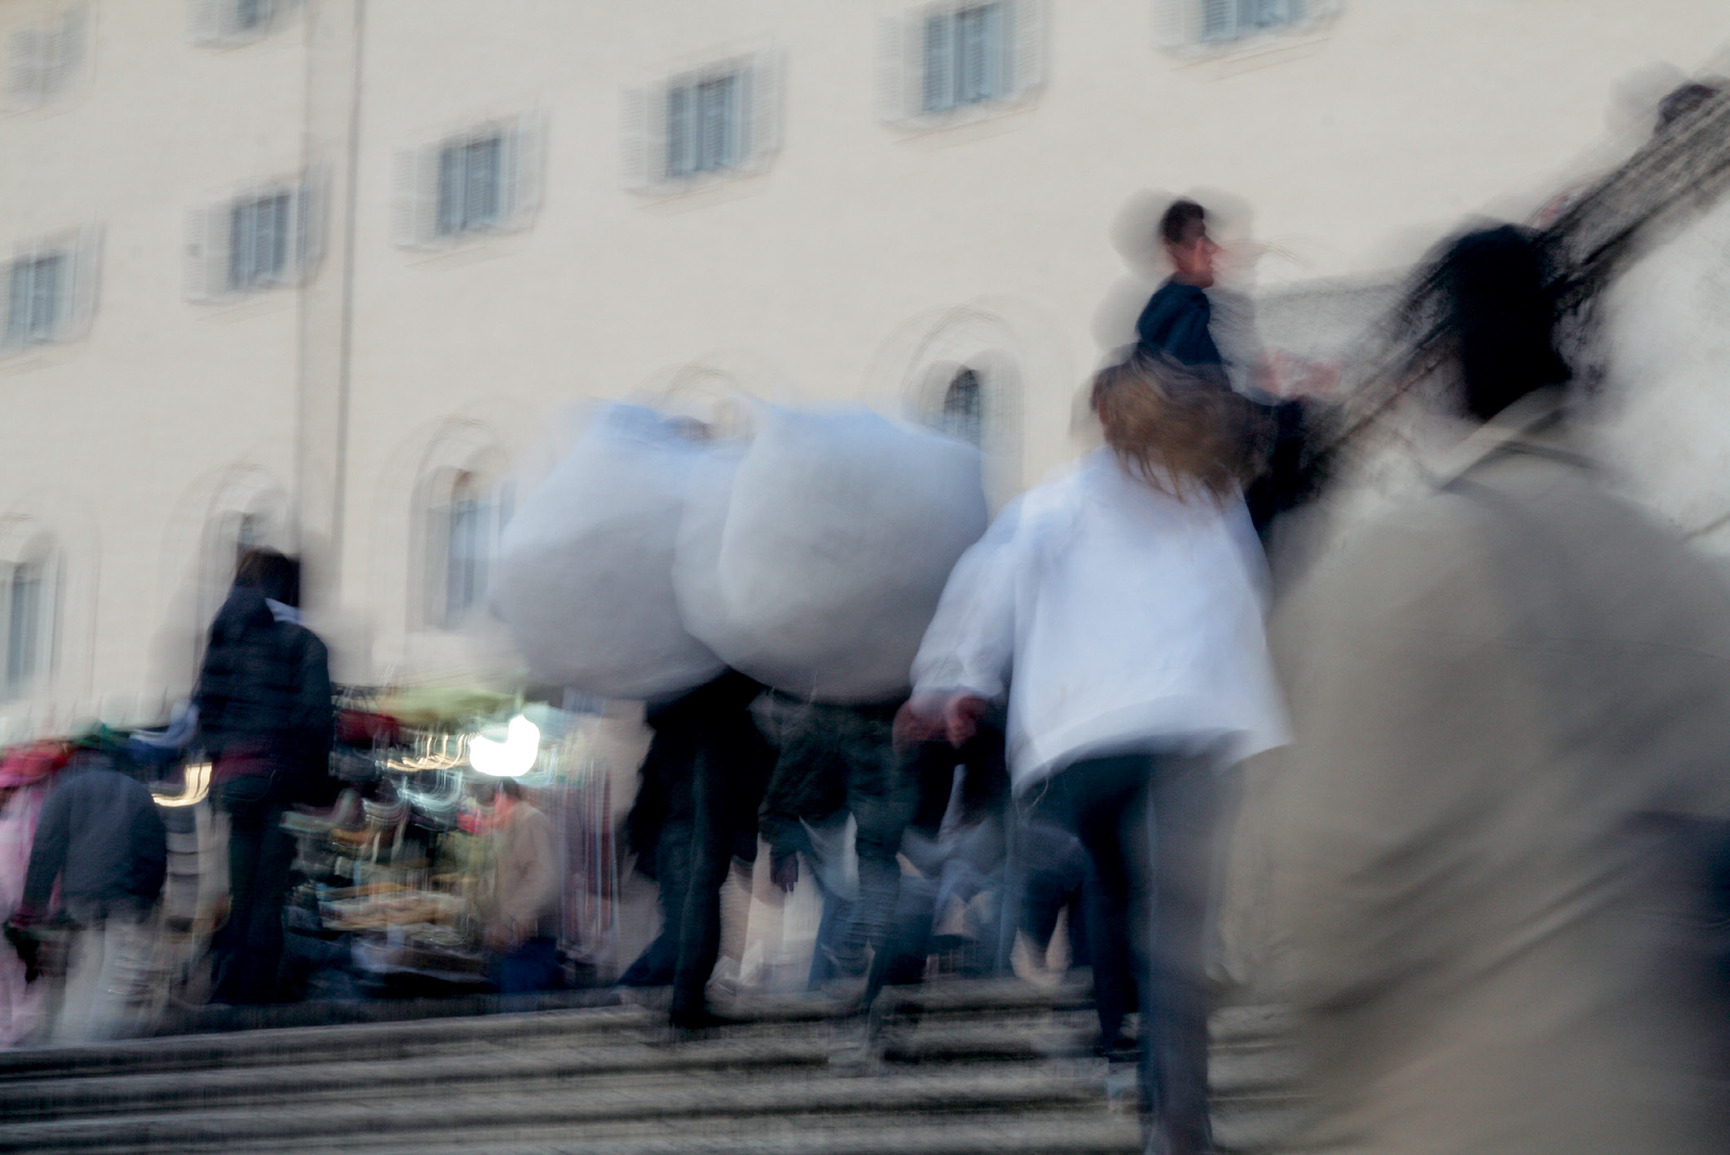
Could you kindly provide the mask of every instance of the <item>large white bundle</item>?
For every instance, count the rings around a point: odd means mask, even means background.
[[[721,660],[683,627],[672,583],[674,549],[686,501],[706,450],[680,434],[674,421],[640,406],[612,405],[601,408],[585,434],[516,512],[501,538],[499,558],[492,577],[492,605],[507,624],[537,677],[602,697],[640,699],[679,692],[703,683],[723,670]]]
[[[953,564],[987,526],[979,452],[963,443],[864,412],[812,414],[770,409],[750,447],[735,464],[716,460],[692,501],[680,541],[675,582],[687,627],[733,667],[781,690],[827,702],[852,703],[880,700],[907,688],[911,663]]]
[[[1603,392],[1601,434],[1610,457],[1636,494],[1687,531],[1718,525],[1697,542],[1714,553],[1723,553],[1730,540],[1721,521],[1730,510],[1721,482],[1730,468],[1730,424],[1721,417],[1730,399],[1730,202],[1727,198],[1640,259],[1609,290],[1607,308],[1610,387]]]

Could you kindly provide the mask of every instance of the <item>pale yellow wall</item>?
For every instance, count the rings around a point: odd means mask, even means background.
[[[877,118],[877,21],[903,7],[885,0],[365,0],[358,138],[349,424],[341,588],[327,615],[353,677],[457,658],[409,629],[410,509],[418,472],[495,442],[508,458],[535,442],[561,405],[663,383],[683,365],[712,364],[753,392],[890,400],[911,390],[923,363],[995,352],[1017,368],[1012,488],[1067,458],[1072,394],[1101,354],[1102,305],[1133,275],[1109,235],[1126,204],[1145,190],[1219,189],[1254,209],[1245,229],[1276,250],[1251,271],[1262,286],[1384,272],[1473,211],[1521,212],[1614,153],[1610,117],[1626,79],[1656,63],[1694,69],[1726,40],[1717,0],[1636,4],[1620,0],[1346,0],[1324,30],[1221,54],[1175,56],[1157,47],[1153,0],[1054,0],[1043,87],[1028,106],[949,131],[907,132]],[[55,690],[80,701],[162,688],[151,642],[184,593],[197,521],[223,477],[293,479],[300,295],[284,290],[234,305],[192,305],[181,296],[184,210],[244,183],[301,165],[307,83],[349,84],[309,68],[301,20],[258,43],[218,51],[190,44],[182,0],[106,0],[95,5],[97,40],[88,90],[52,107],[0,120],[0,246],[60,227],[101,223],[106,239],[100,307],[87,340],[0,368],[8,416],[0,442],[0,513],[46,486],[95,525],[93,655]],[[622,187],[621,92],[707,58],[769,49],[784,63],[780,149],[766,171],[680,197],[643,197]],[[543,201],[531,228],[432,253],[395,247],[391,230],[393,153],[480,121],[534,111],[547,118]],[[320,292],[341,272],[339,236],[326,238]],[[0,3],[0,33],[43,5]]]
[[[47,526],[68,542],[69,603],[62,621],[58,670],[45,703],[59,717],[95,709],[103,697],[152,689],[151,645],[171,602],[185,594],[204,508],[239,466],[255,467],[285,486],[290,482],[296,312],[293,292],[279,292],[231,306],[198,306],[183,299],[183,253],[186,211],[244,185],[298,170],[304,71],[296,28],[245,50],[211,51],[189,42],[183,4],[114,2],[94,5],[95,38],[85,80],[69,95],[32,111],[0,115],[0,249],[70,228],[99,225],[103,239],[98,304],[85,339],[0,360],[6,418],[0,438],[0,512],[12,513],[45,500],[87,524]],[[63,6],[24,1],[0,5],[0,37]]]

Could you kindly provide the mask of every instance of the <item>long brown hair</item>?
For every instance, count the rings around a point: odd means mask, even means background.
[[[1251,406],[1221,380],[1202,375],[1165,357],[1139,354],[1099,371],[1092,384],[1091,404],[1103,427],[1105,440],[1127,473],[1182,501],[1201,492],[1220,502],[1230,497],[1255,470],[1259,455]]]

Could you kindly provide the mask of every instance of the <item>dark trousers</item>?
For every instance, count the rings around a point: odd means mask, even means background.
[[[673,961],[673,1012],[686,1013],[701,1011],[706,1005],[705,990],[718,956],[721,936],[721,893],[732,858],[732,834],[726,811],[726,763],[709,742],[697,742],[692,761],[688,805],[677,807],[663,828],[657,851],[657,866],[664,920],[662,933]]]
[[[1141,753],[1083,760],[1056,773],[1039,804],[1075,832],[1088,852],[1087,940],[1093,966],[1096,1006],[1103,1043],[1118,1040],[1132,997],[1139,1004],[1141,1019],[1141,1082],[1144,1107],[1177,1152],[1208,1151],[1207,1080],[1207,994],[1204,959],[1218,792],[1216,758],[1178,753]]]
[[[223,783],[218,789],[219,803],[230,817],[229,855],[230,916],[214,941],[219,967],[214,1000],[234,1005],[274,1001],[283,943],[283,912],[291,881],[291,870],[296,848],[294,838],[280,828],[283,809],[273,796],[271,779],[264,776],[245,776]]]
[[[561,967],[555,939],[549,936],[531,936],[511,950],[493,959],[489,965],[489,976],[501,995],[516,995],[554,989],[559,985]]]
[[[756,814],[775,755],[758,730],[748,708],[762,687],[736,672],[729,672],[673,702],[651,711],[647,720],[656,733],[642,769],[643,783],[628,823],[632,846],[652,861],[663,917],[661,934],[619,980],[625,985],[654,986],[672,982],[674,1016],[693,1015],[706,1009],[705,990],[719,952],[721,933],[720,896],[734,855],[754,855]]]
[[[923,885],[910,887],[897,858],[903,835],[910,831],[935,841],[954,795],[956,773],[962,773],[959,796],[962,822],[974,823],[1003,816],[1009,794],[1001,726],[992,718],[959,750],[944,740],[925,741],[896,757],[894,774],[878,808],[865,811],[880,816],[875,823],[861,817],[859,850],[861,903],[873,902],[876,915],[867,927],[874,953],[864,1002],[869,1006],[885,986],[910,984],[922,981],[940,889],[935,877]],[[856,786],[848,792],[857,816],[861,807]],[[877,828],[868,838],[867,825]],[[874,873],[873,857],[881,864]]]

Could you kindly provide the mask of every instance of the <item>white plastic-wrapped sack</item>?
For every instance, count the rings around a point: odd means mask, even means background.
[[[1730,424],[1721,417],[1730,398],[1730,200],[1723,200],[1642,257],[1609,288],[1606,311],[1610,380],[1598,399],[1602,417],[1599,433],[1608,456],[1635,494],[1686,532],[1705,530],[1695,544],[1719,556],[1730,550],[1730,498],[1725,497],[1722,480],[1730,469]]]
[[[626,404],[601,407],[585,434],[518,509],[503,534],[491,584],[492,607],[509,626],[535,677],[606,698],[643,699],[684,691],[710,679],[724,668],[713,652],[684,629],[672,585],[674,549],[687,498],[707,450],[679,433],[675,422],[651,410]]]
[[[819,701],[854,704],[884,699],[907,688],[910,665],[954,562],[985,529],[988,518],[978,451],[960,442],[864,412],[809,414],[769,408],[751,445],[735,465],[717,459],[692,500],[680,540],[675,583],[688,629],[735,668],[773,687]]]

